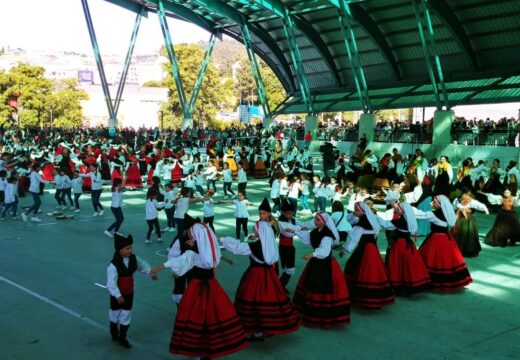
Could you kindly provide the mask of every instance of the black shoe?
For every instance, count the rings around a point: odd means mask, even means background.
[[[264,342],[266,337],[265,334],[261,334],[263,335],[257,336],[253,335],[250,337],[248,339],[249,342]]]
[[[131,345],[127,339],[127,337],[126,337],[129,327],[129,325],[120,325],[119,340],[118,338],[119,343],[122,347],[129,348],[131,348]]]
[[[128,340],[125,338],[123,339],[119,339],[119,344],[123,347],[127,348],[131,348],[132,347]]]
[[[118,324],[111,322],[110,323],[110,332],[112,339],[112,341],[116,342],[119,341],[119,329]]]

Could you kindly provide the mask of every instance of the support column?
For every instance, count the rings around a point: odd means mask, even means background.
[[[374,141],[375,136],[375,128],[377,120],[376,114],[366,113],[360,115],[358,130],[358,140],[365,134],[368,142]]]
[[[450,144],[452,140],[451,135],[451,130],[452,124],[455,118],[455,113],[451,110],[436,110],[434,114],[433,125],[433,134],[432,145],[443,145]]]
[[[193,119],[191,118],[183,118],[182,121],[181,126],[181,130],[186,130],[188,128],[193,129]]]
[[[319,148],[317,138],[317,131],[319,122],[318,121],[318,117],[314,115],[307,115],[305,118],[305,133],[310,132],[312,139],[311,143],[309,146],[309,150],[310,152],[319,151]]]
[[[263,128],[266,129],[271,130],[273,122],[273,118],[265,117],[267,118],[263,118]]]

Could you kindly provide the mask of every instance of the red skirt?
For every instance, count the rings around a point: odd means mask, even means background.
[[[246,333],[251,334],[260,332],[266,334],[272,335],[289,333],[298,330],[299,326],[299,316],[288,296],[273,267],[250,266],[243,275],[239,286],[237,292],[234,305],[245,329]]]
[[[387,268],[389,281],[394,290],[397,295],[410,295],[428,289],[432,283],[427,269],[414,243],[410,240],[399,238],[394,243],[388,254]]]
[[[115,179],[118,179],[116,178],[122,179],[122,176],[120,171],[116,169],[114,169],[111,176],[111,181],[113,185]]]
[[[26,175],[21,175],[18,180],[18,196],[20,197],[24,197],[28,189],[28,184],[29,180]]]
[[[311,259],[305,268],[299,280],[293,300],[296,308],[300,314],[304,324],[311,326],[325,328],[331,328],[350,323],[350,304],[349,293],[345,279],[338,263],[335,258],[331,258],[329,263],[326,259]],[[320,280],[324,275],[331,279],[328,283],[331,289],[326,289],[320,285]]]
[[[377,309],[394,303],[394,295],[387,276],[386,269],[378,249],[374,242],[368,242],[362,246],[358,246],[345,266],[345,274],[350,291],[352,302],[353,304],[364,308]],[[349,269],[351,260],[357,260],[355,269]]]
[[[153,184],[152,177],[153,179],[154,173],[154,168],[150,168],[149,173],[148,171],[147,185],[150,186]]]
[[[174,354],[179,354],[192,357],[201,357],[216,358],[240,351],[248,346],[243,328],[231,301],[216,279],[196,279],[191,280],[183,296],[178,308],[175,324],[169,347],[169,351]]]
[[[83,191],[89,192],[91,191],[92,179],[89,177],[84,177],[83,179],[83,183],[82,187]],[[86,165],[82,165],[78,167],[81,174],[87,174],[91,172],[89,167],[85,166]]]
[[[126,179],[125,186],[131,188],[135,188],[142,187],[142,180],[141,175],[139,171],[139,169],[136,165],[132,165],[128,167]]]
[[[457,289],[462,288],[473,282],[463,257],[451,233],[432,233],[422,244],[419,251],[421,255],[432,280],[432,287],[440,291],[453,291]]]
[[[47,181],[54,181],[54,172],[55,168],[54,164],[50,163],[48,163],[44,165],[42,169],[42,178]]]

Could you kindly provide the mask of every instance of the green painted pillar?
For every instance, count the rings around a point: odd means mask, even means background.
[[[451,110],[436,110],[434,114],[433,125],[433,134],[432,145],[445,145],[451,143],[451,130],[452,124],[455,118],[455,113]]]
[[[271,130],[273,123],[273,118],[265,117],[267,118],[263,118],[262,122],[263,124],[263,128],[269,130]]]
[[[358,139],[362,139],[361,138],[365,133],[368,142],[373,141],[374,141],[375,135],[375,128],[377,120],[377,118],[376,114],[366,113],[365,113],[360,116],[359,123]]]
[[[181,125],[181,130],[186,130],[188,128],[193,129],[193,119],[191,118],[183,118]]]
[[[318,151],[319,147],[317,139],[318,119],[318,117],[313,115],[307,115],[305,118],[305,133],[310,132],[312,139],[311,143],[309,147],[309,151]]]

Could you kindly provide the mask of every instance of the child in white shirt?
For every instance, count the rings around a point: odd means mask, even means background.
[[[240,227],[242,227],[245,236],[247,239],[248,233],[247,227],[249,214],[248,215],[247,206],[253,204],[246,200],[244,194],[239,192],[237,198],[233,202],[236,206],[234,215],[236,219],[236,239],[240,239]]]
[[[151,244],[150,237],[154,226],[158,237],[157,241],[162,242],[161,234],[161,230],[159,225],[158,216],[158,210],[164,208],[164,205],[159,204],[157,201],[158,191],[155,189],[150,189],[148,193],[148,197],[145,203],[146,220],[148,225],[148,230],[145,242],[145,244]]]
[[[223,187],[224,195],[224,199],[228,199],[227,193],[228,191],[233,195],[235,195],[235,193],[231,188],[232,182],[233,180],[231,171],[228,163],[224,163],[224,168],[222,172],[221,173],[223,176],[224,183]]]
[[[73,178],[71,182],[73,194],[74,194],[74,204],[75,208],[74,212],[79,214],[80,210],[79,199],[82,194],[83,181],[82,177],[79,176],[79,172],[75,171],[73,174]]]
[[[175,228],[175,222],[174,218],[175,210],[175,203],[178,192],[178,188],[170,183],[165,184],[164,189],[160,188],[159,191],[164,197],[164,201],[165,205],[164,207],[167,219],[167,227],[162,230],[164,231],[173,232]]]

